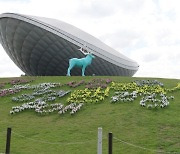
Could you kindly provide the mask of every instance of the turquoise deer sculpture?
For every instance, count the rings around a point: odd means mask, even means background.
[[[72,68],[77,67],[81,67],[82,69],[82,76],[85,76],[85,70],[87,66],[91,64],[93,58],[94,58],[96,57],[91,54],[93,53],[88,53],[86,57],[80,59],[76,58],[73,58],[69,60],[69,66],[67,72],[67,76],[71,76],[70,73]]]

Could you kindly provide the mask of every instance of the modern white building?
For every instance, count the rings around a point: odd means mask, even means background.
[[[102,76],[133,76],[140,66],[134,61],[116,51],[99,40],[91,35],[71,25],[61,21],[54,19],[11,13],[5,13],[0,15],[0,42],[6,52],[13,61],[24,73],[28,75],[49,76],[64,76],[66,75],[69,62],[68,62],[70,58],[81,58],[85,56],[82,52],[78,49],[82,47],[91,52],[96,57],[93,61],[91,65],[86,68],[85,75],[93,75],[93,74]],[[81,75],[81,69],[77,68],[73,68],[70,75]]]

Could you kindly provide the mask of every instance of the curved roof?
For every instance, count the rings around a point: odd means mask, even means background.
[[[42,28],[59,36],[65,39],[78,46],[83,47],[86,45],[87,49],[88,50],[92,52],[94,54],[114,64],[124,68],[137,71],[139,66],[136,62],[123,55],[105,44],[98,39],[87,33],[77,28],[76,27],[61,21],[54,19],[47,18],[41,17],[24,15],[12,13],[5,13],[0,15],[0,18],[7,17],[18,19],[32,24]]]

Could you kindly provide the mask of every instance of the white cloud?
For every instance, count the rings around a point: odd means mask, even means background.
[[[0,77],[12,77],[21,76],[19,75],[24,74],[13,62],[6,53],[2,47],[1,45],[0,47]]]
[[[169,46],[153,47],[149,47],[138,49],[133,52],[132,53],[130,57],[134,57],[139,63],[140,61],[140,66],[139,71],[134,75],[136,76],[140,76],[147,77],[151,76],[152,77],[173,78],[175,78],[179,79],[180,77],[180,73],[179,69],[180,63],[179,58],[180,60],[180,45],[178,46]]]
[[[180,59],[180,18],[180,0],[120,0],[78,0],[45,0],[14,0],[16,1],[8,0],[0,0],[0,13],[9,12],[13,12],[38,16],[41,16],[53,18],[61,20],[71,24],[87,32],[100,39],[104,42],[140,64],[140,68],[135,76],[165,77],[172,78],[180,78],[180,72],[178,69],[180,65],[179,59]],[[4,59],[5,53],[1,47],[0,50],[0,76],[12,75],[13,76],[22,74],[7,56]],[[6,63],[10,64],[4,70],[2,66],[6,66]]]

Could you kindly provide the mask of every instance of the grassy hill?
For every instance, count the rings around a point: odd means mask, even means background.
[[[116,154],[124,153],[133,154],[150,154],[171,152],[174,153],[180,153],[180,120],[179,116],[180,102],[180,90],[177,90],[167,93],[168,96],[174,96],[175,100],[170,100],[170,104],[165,108],[149,109],[141,107],[139,104],[141,98],[139,95],[134,102],[116,103],[110,103],[111,97],[116,92],[110,89],[109,96],[102,101],[95,103],[86,103],[76,114],[72,115],[68,113],[62,114],[61,115],[55,112],[44,115],[40,115],[33,110],[29,110],[11,115],[10,113],[9,113],[13,106],[21,105],[25,102],[16,102],[12,101],[12,97],[16,97],[26,93],[31,93],[34,91],[30,89],[31,90],[23,90],[15,94],[0,97],[0,153],[4,153],[6,142],[6,130],[9,126],[12,128],[11,151],[14,154],[36,154],[34,153],[43,154],[92,154],[97,153],[97,131],[98,127],[102,127],[103,131],[103,153],[108,153],[108,133],[113,132],[113,153]],[[81,89],[85,89],[85,83],[75,88],[67,86],[66,83],[73,81],[77,82],[83,80],[87,83],[93,79],[98,78],[111,79],[115,82],[129,83],[135,80],[155,80],[151,78],[111,77],[22,77],[17,79],[33,80],[29,85],[36,85],[40,83],[50,82],[61,83],[62,86],[54,88],[56,90],[71,90],[72,94],[74,90]],[[172,79],[155,79],[164,84],[164,87],[171,89],[177,86],[180,80]],[[1,78],[0,83],[5,83],[0,90],[12,87],[12,85],[8,82],[13,80],[10,78]],[[57,98],[54,103],[59,103],[66,104],[67,98],[71,95],[70,93],[61,98]]]

